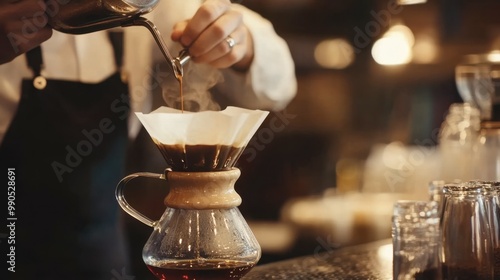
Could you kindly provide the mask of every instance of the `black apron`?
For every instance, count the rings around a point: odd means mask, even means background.
[[[112,279],[121,274],[127,263],[122,231],[119,222],[119,211],[114,196],[115,186],[124,175],[127,142],[128,88],[117,73],[99,83],[93,84],[56,80],[46,80],[39,76],[43,63],[40,47],[27,53],[29,67],[34,71],[34,79],[23,80],[21,98],[17,112],[0,147],[1,172],[6,173],[8,168],[15,168],[16,178],[15,216],[16,230],[16,273],[9,273],[10,279]],[[121,64],[121,48],[114,47],[117,66]]]

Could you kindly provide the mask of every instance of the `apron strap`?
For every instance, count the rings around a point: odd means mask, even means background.
[[[45,89],[45,88],[47,84],[47,80],[41,75],[41,71],[43,68],[43,60],[41,48],[42,47],[38,46],[33,49],[29,51],[26,53],[27,57],[27,63],[29,68],[33,71],[34,77],[33,81],[33,85],[36,89],[41,90]]]
[[[108,32],[108,37],[112,45],[114,51],[114,55],[115,63],[117,70],[120,71],[123,65],[124,43],[123,41],[124,35],[122,31],[114,31],[116,30]]]
[[[115,65],[117,70],[120,74],[120,78],[122,82],[127,83],[128,79],[128,76],[126,72],[123,68],[124,46],[124,35],[123,31],[114,29],[113,30],[108,32],[108,37],[113,47],[114,53]]]
[[[123,36],[123,31],[111,31],[113,32],[108,32],[108,36],[113,48],[114,52],[115,65],[120,72],[123,65],[123,55],[124,51]],[[42,47],[38,46],[26,53],[28,67],[33,71],[34,77],[41,77],[41,71],[43,68],[43,60],[41,48]]]
[[[43,59],[42,55],[41,48],[40,46],[37,46],[26,53],[28,67],[33,71],[34,77],[42,76],[41,75],[41,70],[43,67]]]

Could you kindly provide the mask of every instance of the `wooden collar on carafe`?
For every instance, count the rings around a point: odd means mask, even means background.
[[[172,208],[196,210],[221,209],[226,209],[236,207],[240,205],[242,200],[234,188],[235,183],[240,175],[240,169],[234,168],[227,171],[199,172],[177,172],[166,170],[165,175],[169,185],[169,192],[164,201],[165,205]]]

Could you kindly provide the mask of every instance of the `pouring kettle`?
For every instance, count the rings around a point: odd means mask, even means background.
[[[54,29],[63,33],[76,34],[83,34],[117,27],[140,26],[144,26],[150,31],[159,47],[164,57],[168,60],[177,79],[183,75],[182,67],[190,58],[187,50],[181,51],[178,56],[174,58],[169,51],[167,46],[163,40],[160,33],[154,24],[149,20],[141,15],[151,12],[158,3],[159,0],[54,0],[46,4],[52,6],[46,10],[49,20],[49,25]]]

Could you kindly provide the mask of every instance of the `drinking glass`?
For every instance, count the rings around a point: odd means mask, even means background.
[[[492,240],[494,263],[494,270],[495,280],[500,280],[500,182],[492,181],[474,181],[475,184],[480,184],[484,185],[485,189],[487,190],[485,199],[486,207],[488,212],[489,220],[489,225],[492,236]]]
[[[393,254],[393,280],[419,279],[434,280],[440,279],[439,244],[439,219],[438,206],[437,202],[433,201],[400,200],[396,202],[393,209],[392,226]]]
[[[442,269],[442,276],[444,280],[450,279],[457,280],[467,280],[471,279],[480,280],[485,280],[494,279],[493,260],[493,245],[492,232],[490,226],[490,216],[488,202],[491,194],[488,185],[471,181],[458,185],[446,185],[443,190],[445,194],[446,203],[444,209],[441,232],[441,250],[440,254]]]

